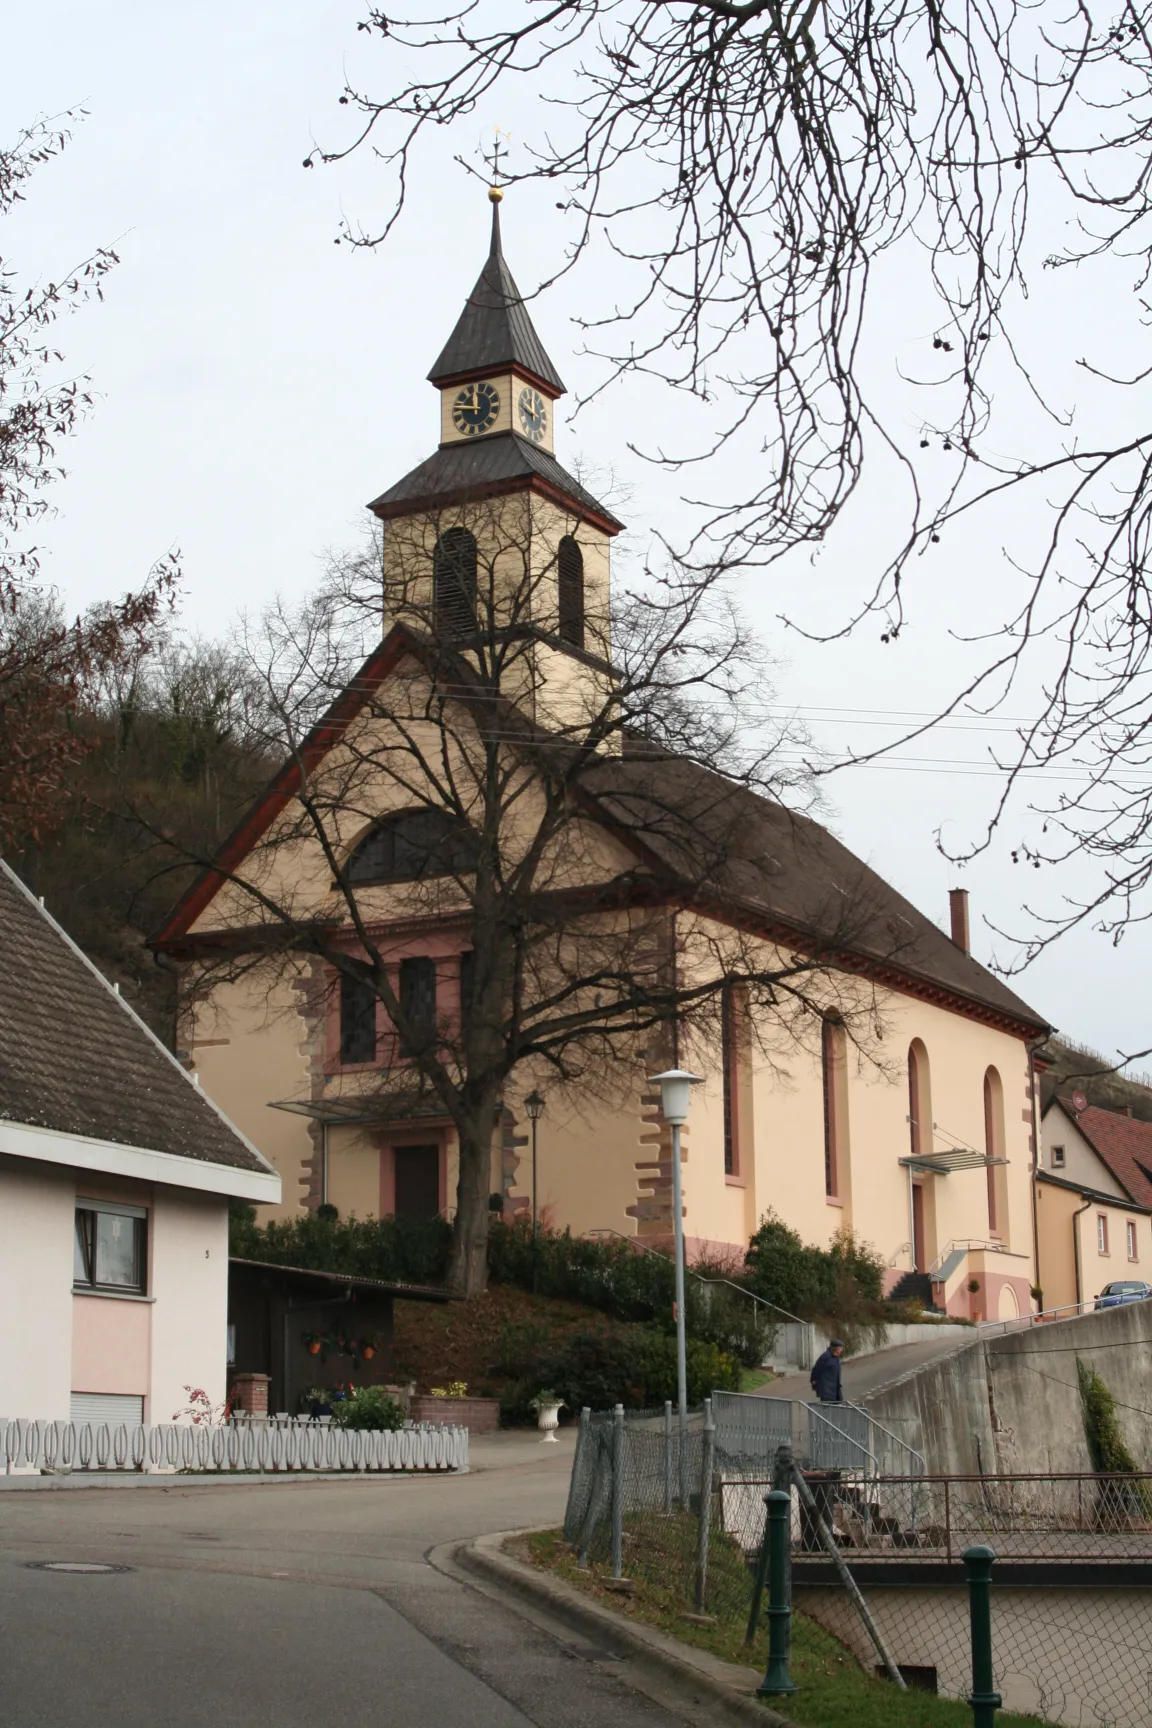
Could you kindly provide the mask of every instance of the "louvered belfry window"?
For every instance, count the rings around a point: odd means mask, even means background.
[[[583,556],[579,545],[573,536],[566,535],[559,541],[558,556],[558,573],[559,607],[558,630],[562,640],[578,648],[584,648],[585,628]]]
[[[471,532],[464,527],[454,527],[445,531],[437,540],[433,555],[433,589],[435,625],[437,632],[445,641],[459,642],[473,635],[476,629],[477,567],[477,543]]]

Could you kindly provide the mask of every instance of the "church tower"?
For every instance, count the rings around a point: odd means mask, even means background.
[[[480,637],[522,645],[510,654],[505,692],[548,726],[576,727],[602,704],[610,682],[610,543],[623,525],[556,461],[554,450],[555,409],[566,388],[543,346],[503,255],[500,224],[501,190],[491,187],[492,225],[490,252],[453,331],[427,377],[439,394],[439,446],[432,455],[368,506],[384,525],[385,625],[402,620],[467,650]]]

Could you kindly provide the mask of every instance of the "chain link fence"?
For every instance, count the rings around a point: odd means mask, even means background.
[[[881,1671],[880,1656],[825,1541],[852,1574],[883,1643],[911,1686],[962,1699],[972,1689],[968,1598],[960,1563],[964,1549],[982,1543],[994,1550],[992,1625],[995,1678],[1007,1710],[1075,1728],[1148,1728],[1152,1723],[1152,1475],[938,1477],[881,1474],[858,1461],[854,1467],[804,1468],[812,1505],[793,1492],[791,1517],[792,1595],[795,1608],[846,1646],[871,1673]],[[710,1403],[691,1412],[683,1429],[672,1409],[582,1416],[563,1533],[584,1566],[639,1585],[671,1616],[706,1617],[741,1626],[747,1621],[765,1533],[765,1497],[782,1465],[768,1432],[778,1429],[787,1448],[796,1422],[779,1411],[763,1411],[760,1446],[751,1425],[713,1424]]]

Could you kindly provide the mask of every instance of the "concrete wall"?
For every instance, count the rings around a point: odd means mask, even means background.
[[[1006,1709],[1077,1728],[1089,1722],[1106,1722],[1116,1728],[1143,1728],[1148,1721],[1148,1628],[1152,1611],[1152,1588],[1001,1588],[993,1587],[993,1655],[995,1683]],[[867,1603],[897,1664],[936,1668],[939,1693],[956,1698],[967,1697],[972,1686],[967,1590],[917,1582],[911,1587],[866,1586]],[[858,1614],[843,1590],[795,1584],[793,1604],[846,1644],[866,1668],[874,1672],[878,1658]]]
[[[868,1406],[879,1421],[893,1424],[906,1441],[925,1455],[929,1473],[1018,1472],[1075,1472],[1092,1470],[1084,1433],[1076,1366],[1078,1356],[1099,1373],[1115,1398],[1117,1421],[1139,1467],[1152,1470],[1152,1429],[1145,1414],[1152,1406],[1152,1300],[1060,1322],[1043,1323],[1022,1331],[987,1336],[938,1363],[870,1395]]]

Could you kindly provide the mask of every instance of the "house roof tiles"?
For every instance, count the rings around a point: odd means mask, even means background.
[[[264,1174],[272,1167],[237,1131],[23,885],[9,867],[0,860],[0,1117],[11,1122]]]
[[[1058,1098],[1057,1104],[1079,1130],[1115,1178],[1137,1204],[1152,1207],[1152,1125],[1094,1105],[1077,1111]]]

